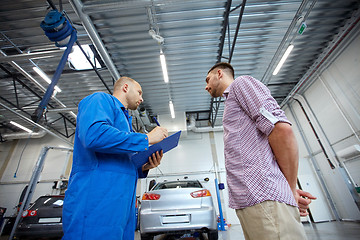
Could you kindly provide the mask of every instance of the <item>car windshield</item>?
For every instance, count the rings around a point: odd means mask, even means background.
[[[44,196],[39,198],[35,201],[35,202],[31,207],[32,209],[36,208],[47,207],[54,207],[54,208],[58,207],[62,207],[63,203],[63,196],[58,197],[50,196]]]
[[[165,189],[180,188],[202,188],[200,182],[196,181],[177,181],[173,182],[166,182],[160,183],[155,186],[153,190]]]

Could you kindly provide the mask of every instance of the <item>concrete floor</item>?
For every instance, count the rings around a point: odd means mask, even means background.
[[[360,222],[340,222],[332,221],[334,222],[312,223],[304,223],[305,230],[308,238],[308,240],[360,240]],[[241,227],[240,225],[232,225],[227,231],[219,232],[219,240],[244,240]],[[160,235],[155,238],[155,240],[165,240],[167,237],[164,235]],[[135,232],[135,240],[140,240],[140,236],[139,232]],[[0,236],[0,240],[8,240],[8,236]],[[186,238],[188,239],[195,239],[193,238]],[[185,238],[181,238],[184,240]]]
[[[326,222],[313,224],[308,223],[304,224],[305,229],[308,239],[309,240],[339,240],[343,239],[350,240],[360,240],[360,222]]]
[[[307,236],[308,240],[360,240],[360,222],[340,222],[332,221],[334,222],[312,223],[303,223]],[[242,230],[240,225],[232,225],[225,231],[219,232],[219,240],[244,240]],[[160,235],[155,238],[155,240],[164,240],[168,238],[164,235]],[[135,235],[135,240],[140,240],[140,234],[137,232]],[[188,239],[195,239],[193,238],[185,238]],[[185,239],[184,237],[180,239]]]

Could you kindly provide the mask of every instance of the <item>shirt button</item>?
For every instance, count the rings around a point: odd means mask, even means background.
[[[147,148],[144,149],[147,150]]]

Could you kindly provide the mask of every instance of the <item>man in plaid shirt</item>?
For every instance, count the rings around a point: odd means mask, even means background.
[[[310,194],[296,189],[298,165],[298,149],[296,140],[289,121],[265,85],[251,76],[240,76],[234,80],[234,69],[229,63],[218,63],[210,69],[206,78],[206,89],[213,98],[223,96],[225,100],[225,106],[223,118],[225,163],[227,175],[227,182],[229,190],[229,206],[235,210],[240,221],[246,239],[306,239],[305,232],[300,220],[300,215],[306,216],[308,205],[314,197]],[[309,198],[301,198],[301,195]]]

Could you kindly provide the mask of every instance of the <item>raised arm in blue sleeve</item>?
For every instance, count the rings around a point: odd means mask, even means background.
[[[149,144],[148,139],[146,134],[131,132],[130,124],[128,119],[124,113],[124,107],[118,99],[106,93],[95,93],[82,100],[79,105],[79,112],[77,121],[78,131],[78,136],[81,142],[84,147],[98,152],[111,153],[115,153],[134,152],[147,150]]]

